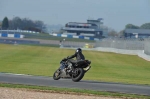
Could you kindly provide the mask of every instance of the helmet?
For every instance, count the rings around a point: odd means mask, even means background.
[[[77,52],[82,52],[82,49],[81,48],[77,48],[76,51]]]

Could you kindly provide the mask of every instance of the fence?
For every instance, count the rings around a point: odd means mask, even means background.
[[[135,50],[144,50],[144,40],[142,39],[121,39],[115,38],[117,39],[104,39],[100,41],[97,41],[95,45],[95,47],[100,47],[115,48],[120,49]]]
[[[150,38],[146,39],[145,38],[145,42],[144,45],[145,43],[144,49],[144,53],[148,55],[150,55]]]
[[[61,42],[63,43],[59,43],[64,47],[71,47],[76,48],[80,47],[81,48],[85,47],[90,48],[94,47],[94,43],[92,43],[80,42],[66,41]],[[87,46],[87,44],[88,44],[88,45]]]
[[[150,40],[150,39],[128,39],[114,38],[116,39],[108,38],[110,39],[106,38],[108,39],[104,39],[100,41],[96,41],[95,46],[95,47],[99,47],[114,48],[120,49],[131,50],[144,50],[145,54],[146,54],[150,55],[150,42],[149,44]]]

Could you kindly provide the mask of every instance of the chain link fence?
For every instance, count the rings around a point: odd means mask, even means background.
[[[145,38],[145,42],[144,45],[145,43],[144,49],[144,53],[148,55],[150,55],[150,38],[146,39]]]
[[[64,42],[60,43],[63,47],[67,47],[78,48],[87,48],[85,47],[89,48],[93,48],[95,44],[96,43],[84,42],[80,42],[66,41],[62,41]],[[88,44],[88,45],[87,46],[87,44]]]
[[[120,49],[131,50],[144,50],[145,54],[146,54],[150,55],[150,39],[130,39],[116,38],[106,38],[108,39],[104,39],[100,41],[98,41],[95,43],[95,47],[99,47],[114,48]]]
[[[104,39],[100,41],[97,41],[95,45],[95,47],[100,47],[115,48],[120,49],[135,50],[144,50],[144,39],[122,39],[118,38],[112,39],[108,38],[110,39]]]

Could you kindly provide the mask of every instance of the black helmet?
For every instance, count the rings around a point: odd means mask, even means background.
[[[77,52],[82,52],[82,49],[81,48],[77,48],[76,51]]]

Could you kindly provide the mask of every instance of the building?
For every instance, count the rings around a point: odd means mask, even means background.
[[[87,23],[73,22],[69,22],[65,25],[66,26],[62,28],[63,34],[70,35],[78,36],[91,37],[97,38],[99,39],[103,37],[104,36],[103,32],[103,28],[102,30],[101,26],[103,23],[104,22],[100,22],[104,19],[100,18],[96,20],[90,19],[87,20]]]
[[[146,38],[150,37],[150,29],[125,29],[124,34],[125,37],[128,38]]]

